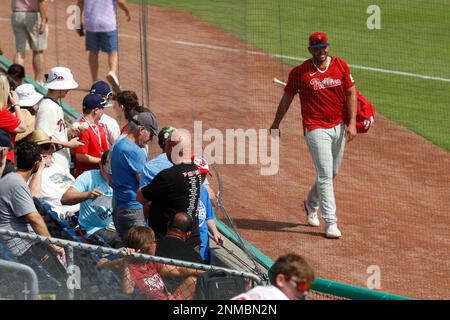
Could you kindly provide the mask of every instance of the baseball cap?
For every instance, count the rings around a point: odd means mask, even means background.
[[[98,108],[104,108],[104,107],[106,103],[105,99],[100,95],[98,94],[89,93],[91,94],[86,95],[83,100],[83,110],[88,110]]]
[[[177,129],[171,126],[164,126],[160,131],[158,135],[158,143],[161,148],[164,149],[166,142],[172,132],[176,130]]]
[[[326,47],[330,45],[327,41],[327,36],[325,33],[321,32],[314,32],[310,35],[309,40],[309,47],[311,48],[315,48]]]
[[[134,116],[134,117],[130,120],[136,124],[136,125],[145,127],[147,129],[151,130],[154,136],[158,136],[158,127],[156,119],[152,112],[143,112]]]
[[[19,105],[22,107],[32,107],[35,105],[42,99],[43,95],[37,92],[36,91],[33,85],[26,83],[28,84],[23,84],[17,87],[15,90],[19,98]]]
[[[11,143],[11,138],[10,134],[5,131],[1,129],[0,130],[0,147],[5,147],[10,149],[14,148],[13,147]]]
[[[210,172],[208,163],[203,157],[199,156],[192,155],[191,159],[193,163],[194,164],[196,165],[202,174],[209,174],[211,177],[212,175]]]
[[[65,67],[53,67],[49,73],[45,75],[46,82],[44,84],[44,88],[48,89],[57,90],[69,90],[74,89],[78,87],[78,83],[74,81],[73,75],[70,69]]]
[[[112,96],[113,93],[108,83],[104,81],[100,80],[98,81],[96,81],[92,86],[90,90],[90,93],[93,93],[98,94],[108,99]]]

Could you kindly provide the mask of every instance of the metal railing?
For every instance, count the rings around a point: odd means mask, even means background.
[[[23,291],[25,300],[36,300],[38,296],[39,292],[38,278],[37,278],[36,274],[32,268],[26,265],[19,263],[0,259],[0,272],[13,272],[23,274],[26,286]]]
[[[48,237],[27,233],[2,229],[0,229],[0,235],[4,238],[19,238],[41,243],[57,245],[66,248],[66,268],[68,271],[67,275],[70,276],[73,266],[75,266],[74,257],[74,249],[108,255],[113,255],[119,257],[129,257],[143,261],[147,261],[180,267],[188,268],[205,271],[221,271],[228,275],[240,277],[253,280],[255,284],[262,284],[263,280],[256,275],[251,273],[215,266],[189,262],[138,253],[128,255],[124,249],[115,249],[101,246],[82,243],[56,238]],[[74,286],[68,286],[67,297],[69,300],[74,299]]]

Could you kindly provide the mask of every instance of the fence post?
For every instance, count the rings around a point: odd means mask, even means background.
[[[72,272],[74,271],[73,265],[74,267],[74,251],[72,246],[68,245],[66,248],[67,258],[67,275],[68,275],[67,279],[66,286],[68,290],[68,296],[67,296],[69,300],[74,300],[75,296],[74,292],[75,288],[73,285],[69,284],[69,282],[72,278],[73,276]]]

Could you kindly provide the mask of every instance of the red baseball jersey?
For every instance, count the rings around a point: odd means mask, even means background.
[[[103,152],[107,151],[109,147],[106,136],[106,131],[102,124],[94,125],[91,124],[87,130],[82,130],[79,137],[79,141],[84,143],[84,145],[73,150],[77,154],[86,154],[94,157],[101,158]],[[89,170],[98,169],[101,167],[97,164],[92,164],[76,161],[76,168],[75,177],[77,177],[85,171]],[[83,118],[79,123],[86,122]]]
[[[11,113],[8,109],[9,108],[2,108],[0,111],[0,129],[4,130],[5,131],[11,135],[11,143],[14,148],[16,134],[12,132],[20,125],[21,121]],[[8,153],[6,159],[12,161],[10,162],[15,163],[14,154],[14,149],[13,147]]]
[[[354,86],[355,82],[352,78],[348,64],[340,58],[332,57],[328,68],[324,70],[318,70],[314,65],[311,59],[296,67],[290,72],[288,82],[285,88],[285,92],[295,95],[299,93],[301,105],[301,112],[303,120],[303,126],[305,129],[312,130],[320,128],[331,128],[340,124],[343,120],[343,107],[346,100],[345,93],[346,89]],[[337,59],[339,59],[345,72],[342,72],[337,63]]]

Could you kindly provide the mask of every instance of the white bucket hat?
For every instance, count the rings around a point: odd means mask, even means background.
[[[74,81],[74,79],[70,69],[65,67],[55,67],[50,70],[49,75],[46,75],[46,81],[44,85],[44,88],[55,90],[69,90],[74,89],[78,87],[78,83]]]
[[[15,90],[19,98],[19,105],[22,107],[32,107],[34,106],[42,99],[43,95],[35,91],[35,89],[33,85],[29,84],[23,84],[19,86],[15,89]]]

